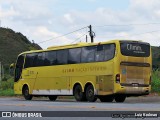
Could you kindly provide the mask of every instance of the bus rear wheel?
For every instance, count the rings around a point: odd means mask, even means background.
[[[114,100],[114,96],[100,96],[99,98],[101,102],[112,102]]]
[[[76,85],[74,89],[74,96],[77,102],[78,101],[85,101],[86,100],[85,95],[82,91],[82,87],[80,85]]]
[[[115,101],[119,103],[121,103],[125,101],[126,97],[126,95],[116,95],[115,97]]]
[[[86,99],[90,102],[94,102],[98,99],[97,98],[94,94],[94,89],[92,85],[89,85],[86,90]]]
[[[29,90],[28,86],[25,86],[23,89],[23,95],[26,100],[31,100],[33,96],[29,94]]]
[[[52,95],[48,96],[48,97],[50,101],[55,101],[57,98],[57,96],[55,95]]]

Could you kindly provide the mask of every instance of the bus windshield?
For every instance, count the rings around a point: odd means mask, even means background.
[[[150,45],[147,43],[140,42],[128,41],[120,41],[120,46],[122,55],[127,56],[143,57],[149,57],[150,55]]]

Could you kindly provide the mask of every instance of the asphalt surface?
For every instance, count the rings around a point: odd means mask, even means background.
[[[93,117],[97,114],[106,111],[111,111],[114,113],[117,111],[130,111],[138,113],[138,111],[145,111],[148,113],[152,111],[157,111],[159,114],[160,108],[160,97],[158,96],[147,96],[143,97],[133,97],[127,98],[125,102],[123,103],[118,103],[114,102],[110,103],[103,103],[98,100],[97,101],[93,103],[87,102],[77,102],[73,99],[58,99],[55,101],[49,101],[48,98],[33,98],[33,100],[29,101],[25,101],[23,97],[0,97],[0,109],[1,113],[0,114],[2,114],[2,112],[12,112],[12,113],[17,111],[18,113],[20,112],[22,113],[27,111],[33,113],[33,112],[37,113],[41,113],[43,111],[50,111],[49,115],[50,114],[55,114],[55,118],[44,118],[47,119],[58,119],[62,120],[66,119],[70,120],[72,119],[81,120],[90,119],[94,120],[101,119],[110,119],[110,120],[114,119],[118,120],[123,118],[99,117]],[[11,119],[13,120],[22,119],[18,118],[12,114],[12,118],[3,117],[0,117],[0,119],[5,120]],[[84,117],[74,117],[73,113],[74,114],[76,114],[80,112],[84,113],[85,110],[85,114]],[[35,119],[39,120],[44,119],[42,115],[42,118],[30,118],[29,119]],[[90,117],[86,117],[86,113],[90,115]],[[69,118],[70,115],[68,114],[73,114]],[[155,118],[148,118],[151,119],[157,119]],[[27,120],[28,118],[22,118],[25,119]],[[78,111],[77,113],[73,111]],[[96,111],[100,111],[101,112],[96,112]],[[67,113],[65,112],[63,111],[67,111]],[[134,118],[130,118],[131,120]],[[143,118],[138,118],[141,119]]]

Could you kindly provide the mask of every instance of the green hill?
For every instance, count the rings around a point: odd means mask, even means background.
[[[2,28],[1,26],[0,31],[0,62],[2,62],[2,64],[6,67],[8,67],[10,64],[15,62],[18,54],[20,54],[20,53],[25,51],[32,50],[43,49],[40,46],[34,43],[31,43],[27,38],[27,37],[20,33],[18,33],[8,28]]]

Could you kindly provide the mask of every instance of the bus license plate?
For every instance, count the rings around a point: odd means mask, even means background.
[[[133,88],[134,87],[138,87],[138,83],[132,83]]]

